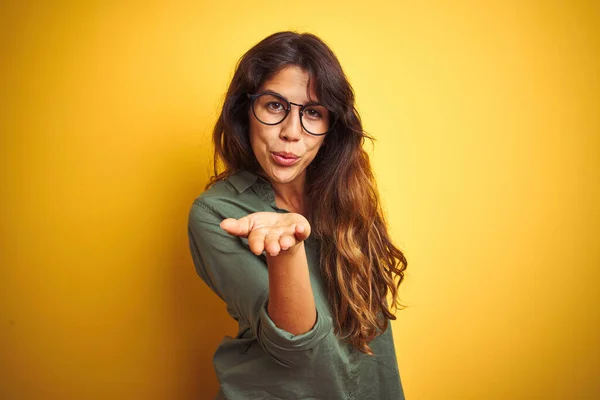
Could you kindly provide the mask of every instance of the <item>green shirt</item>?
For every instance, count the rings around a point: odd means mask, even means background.
[[[217,399],[239,400],[258,399],[317,399],[330,400],[343,399],[388,400],[405,399],[398,369],[391,326],[369,344],[375,356],[365,355],[334,335],[331,309],[320,272],[319,244],[313,236],[305,240],[305,248],[317,311],[316,323],[310,331],[299,335],[294,335],[276,326],[267,313],[268,291],[268,273],[265,253],[259,256],[250,252],[247,239],[232,236],[218,226],[224,218],[240,218],[254,212],[289,212],[276,206],[274,190],[268,181],[248,171],[242,171],[216,183],[194,201],[189,216],[189,229],[190,249],[197,273],[210,288],[226,303],[228,312],[239,324],[239,331],[235,338],[225,336],[216,350],[213,360],[220,387]]]

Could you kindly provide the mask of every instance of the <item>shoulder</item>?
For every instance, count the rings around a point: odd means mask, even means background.
[[[236,190],[227,179],[224,179],[216,182],[195,198],[192,204],[191,211],[192,214],[197,213],[209,213],[221,216],[225,211],[226,214],[227,205],[236,198]]]
[[[199,203],[203,204],[208,205],[212,203],[227,199],[235,198],[237,192],[233,185],[229,182],[228,178],[225,178],[216,182],[199,195],[198,195],[194,201],[194,203]]]
[[[221,180],[217,181],[195,199],[192,205],[191,214],[198,213],[204,214],[208,213],[221,218],[234,218],[238,219],[251,213],[257,211],[259,204],[257,196],[250,188],[253,184],[256,178],[244,171],[242,171]]]

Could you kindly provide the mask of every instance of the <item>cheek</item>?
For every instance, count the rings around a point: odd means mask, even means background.
[[[264,142],[264,138],[265,136],[261,126],[257,126],[255,121],[252,121],[250,125],[249,133],[249,137],[251,145],[252,145],[253,149],[258,150],[258,147]]]
[[[314,155],[316,155],[320,149],[324,141],[325,140],[320,138],[310,143],[309,146],[309,152]]]
[[[308,144],[307,145],[306,153],[308,156],[307,160],[309,164],[315,159],[320,149],[323,140],[319,140],[314,142],[312,142]]]
[[[251,125],[249,134],[250,144],[253,152],[256,159],[262,162],[269,157],[269,152],[273,147],[274,141],[279,136],[272,128],[259,123],[259,126]]]

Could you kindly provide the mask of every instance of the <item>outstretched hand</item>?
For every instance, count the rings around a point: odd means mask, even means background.
[[[270,256],[275,256],[279,255],[281,251],[286,251],[292,249],[303,241],[309,237],[311,229],[309,223],[305,217],[300,214],[292,213],[257,212],[238,219],[229,218],[222,221],[220,226],[231,235],[248,238],[249,247],[254,254],[259,255],[265,250]]]

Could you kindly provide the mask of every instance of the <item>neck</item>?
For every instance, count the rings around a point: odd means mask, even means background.
[[[304,214],[305,196],[305,178],[306,174],[297,177],[293,182],[283,184],[271,182],[275,195],[276,205],[280,208],[286,209],[291,212],[302,214]]]

